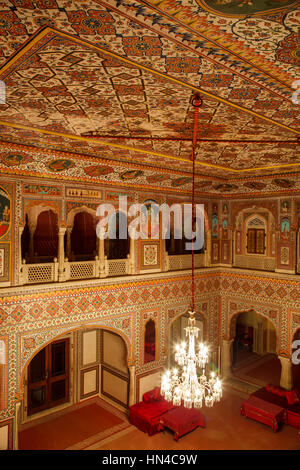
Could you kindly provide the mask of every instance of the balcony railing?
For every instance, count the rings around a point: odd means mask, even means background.
[[[29,284],[33,284],[54,282],[58,282],[58,263],[59,262],[55,261],[52,263],[28,264],[23,263],[20,269],[19,282],[20,285]]]
[[[271,257],[250,255],[235,255],[234,267],[245,268],[257,270],[271,271],[275,271],[275,258]]]
[[[190,254],[186,255],[174,255],[168,256],[168,270],[171,271],[182,270],[191,269],[192,265],[192,256],[193,255]],[[194,255],[194,267],[197,268],[205,267],[205,254],[198,254]]]
[[[66,258],[60,270],[56,257],[52,263],[43,263],[27,264],[24,260],[20,269],[19,281],[19,285],[74,281],[77,280],[94,279],[110,277],[126,276],[137,273],[132,266],[130,255],[125,259],[108,259],[105,257],[101,263],[96,255],[95,260],[81,261],[70,261]],[[192,269],[192,255],[174,255],[170,256],[165,252],[165,259],[162,271],[171,271]],[[200,268],[206,266],[206,261],[205,254],[195,254],[194,263],[195,268]]]

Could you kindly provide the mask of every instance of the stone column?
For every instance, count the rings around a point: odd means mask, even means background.
[[[232,374],[231,368],[232,366],[232,347],[233,339],[227,340],[223,339],[222,343],[221,362],[221,372],[222,378],[230,377]]]
[[[279,359],[281,363],[281,373],[280,386],[285,389],[290,391],[293,387],[292,370],[292,364],[290,358],[286,357],[278,356]]]
[[[72,227],[67,227],[66,232],[67,237],[66,244],[66,255],[69,261],[71,258],[71,237]]]
[[[61,282],[65,281],[64,264],[65,259],[64,246],[64,236],[66,231],[66,227],[59,227],[59,231],[58,248],[58,278],[59,282]]]
[[[205,267],[210,267],[211,265],[211,230],[207,230],[206,235],[206,242],[205,259]]]
[[[29,252],[30,262],[33,262],[34,258],[34,234],[36,229],[37,223],[36,219],[35,221],[31,221],[28,223],[30,239],[29,240]]]
[[[129,368],[129,376],[130,374],[129,381],[130,379],[129,386],[129,406],[131,406],[136,403],[135,392],[135,365],[130,365]]]
[[[19,234],[18,243],[19,243],[18,250],[18,274],[17,281],[19,285],[22,285],[22,282],[20,278],[22,266],[22,248],[21,239],[24,228],[24,226],[20,225],[19,227],[19,231],[18,236]]]
[[[19,424],[20,416],[19,418],[21,406],[21,401],[18,401],[15,406],[15,420],[14,433],[13,448],[14,450],[18,450],[18,432]]]

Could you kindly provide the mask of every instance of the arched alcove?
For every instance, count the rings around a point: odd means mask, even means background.
[[[145,364],[149,362],[155,361],[156,353],[156,330],[155,323],[153,319],[149,319],[145,325],[144,338],[144,362]]]

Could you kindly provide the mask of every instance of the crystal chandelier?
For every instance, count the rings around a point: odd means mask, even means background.
[[[205,370],[209,360],[209,348],[200,342],[198,351],[196,354],[196,341],[199,332],[199,328],[195,326],[195,297],[194,293],[195,289],[194,274],[194,251],[192,246],[192,309],[189,313],[188,325],[185,329],[188,343],[183,342],[175,347],[175,360],[182,369],[181,374],[175,367],[172,372],[169,370],[163,375],[161,385],[161,393],[167,401],[172,401],[175,406],[179,406],[182,404],[187,408],[201,408],[204,402],[207,407],[212,407],[214,403],[220,401],[222,394],[222,386],[220,380],[213,371],[209,379],[205,376]],[[202,103],[202,101],[199,95],[195,95],[192,100],[192,104],[194,107],[194,124],[192,154],[193,171],[192,188],[192,216],[194,222],[194,210],[195,150],[197,142],[197,133],[199,109]],[[201,374],[197,372],[197,367],[201,370]]]
[[[188,325],[185,329],[188,340],[188,345],[184,342],[176,346],[175,360],[182,369],[181,375],[175,367],[172,371],[167,371],[162,378],[161,389],[161,393],[167,401],[173,401],[174,406],[179,406],[183,403],[186,408],[201,408],[204,400],[206,407],[212,407],[214,403],[220,401],[222,394],[222,389],[221,382],[213,371],[211,376],[208,380],[205,374],[205,369],[209,359],[208,347],[200,342],[198,354],[195,350],[195,341],[198,336],[199,329],[195,325],[195,319],[194,312],[189,312],[190,315]],[[202,375],[197,375],[197,365],[202,371]]]

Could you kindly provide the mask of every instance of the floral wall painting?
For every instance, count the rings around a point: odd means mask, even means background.
[[[159,205],[153,200],[148,200],[144,202],[143,207],[141,213],[141,231],[143,238],[148,239],[159,239],[160,224],[159,221],[160,214],[159,209]]]
[[[212,237],[217,238],[218,236],[218,218],[217,214],[214,214],[212,218]]]
[[[281,220],[281,237],[283,240],[287,240],[289,237],[290,228],[290,224],[289,219],[285,218]]]
[[[72,160],[64,159],[57,159],[52,161],[47,165],[49,170],[53,172],[61,172],[67,170],[71,168],[75,165],[73,161]]]
[[[285,179],[274,179],[273,182],[273,184],[279,187],[284,188],[292,188],[295,184],[295,182],[291,180]]]
[[[228,223],[227,219],[224,219],[222,223],[222,228],[223,238],[227,238],[228,232]]]
[[[0,238],[4,236],[7,232],[9,230],[10,222],[10,200],[8,196],[8,195],[4,189],[0,187]]]
[[[143,176],[143,171],[139,170],[131,170],[124,172],[120,174],[120,178],[123,180],[132,180],[141,176]]]
[[[287,10],[290,6],[298,4],[295,0],[197,0],[198,4],[207,11],[209,11],[222,16],[229,17],[241,17],[247,15],[258,15],[265,14],[271,11],[274,12]]]

